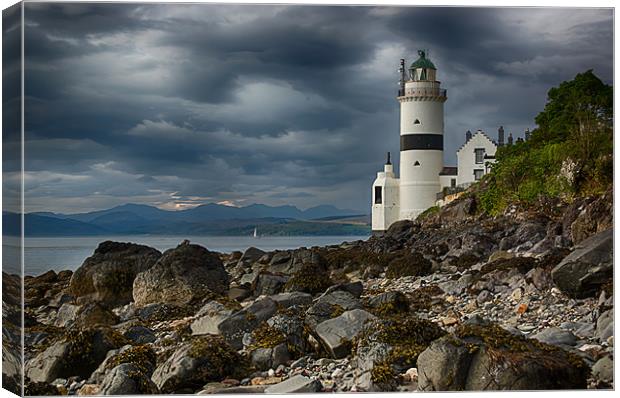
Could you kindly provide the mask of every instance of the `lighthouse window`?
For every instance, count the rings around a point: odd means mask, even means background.
[[[419,161],[415,161],[414,166],[420,166],[420,165]]]
[[[419,119],[415,119],[414,124],[420,124],[420,123]]]
[[[473,151],[475,151],[475,163],[478,164],[482,164],[484,163],[484,159],[485,149],[483,148],[477,148]]]
[[[382,187],[375,187],[375,199],[374,203],[377,204],[382,204]]]

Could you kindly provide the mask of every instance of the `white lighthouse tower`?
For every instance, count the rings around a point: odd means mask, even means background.
[[[440,88],[440,82],[436,80],[436,68],[424,51],[418,51],[419,57],[406,71],[404,58],[400,63],[400,86],[397,98],[400,104],[400,178],[396,178],[391,164],[388,159],[384,172],[379,172],[373,185],[372,206],[372,228],[374,232],[386,231],[393,222],[406,219],[413,220],[421,213],[436,203],[437,195],[442,189],[440,178],[443,166],[444,103],[447,99],[446,90]]]
[[[409,77],[406,81],[406,72],[401,69],[401,88],[398,98],[401,107],[400,134],[400,212],[399,219],[414,219],[425,210],[435,204],[437,193],[441,190],[439,175],[443,168],[444,103],[447,99],[446,90],[441,89],[440,82],[436,80],[436,68],[424,51],[418,51],[419,59],[412,63],[409,69]],[[404,62],[401,62],[401,68],[404,69]]]

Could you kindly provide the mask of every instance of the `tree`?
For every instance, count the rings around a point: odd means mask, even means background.
[[[532,145],[538,147],[556,142],[566,142],[569,150],[567,155],[578,164],[578,170],[576,184],[579,189],[584,183],[591,183],[595,180],[602,178],[606,179],[611,177],[613,142],[613,88],[609,85],[604,84],[592,71],[592,69],[577,75],[573,80],[563,82],[557,87],[550,89],[548,93],[548,101],[543,111],[534,119],[539,126],[532,135]]]

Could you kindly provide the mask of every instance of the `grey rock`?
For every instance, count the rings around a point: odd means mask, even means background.
[[[285,343],[281,343],[273,348],[272,353],[271,368],[275,368],[283,364],[285,364],[289,361],[291,356]]]
[[[239,260],[239,262],[246,263],[251,263],[256,261],[262,257],[265,253],[264,251],[254,247],[249,247],[243,254]]]
[[[490,301],[493,300],[493,295],[487,290],[482,290],[478,295],[476,299],[477,302],[480,303],[485,303]]]
[[[171,393],[197,389],[200,386],[212,381],[219,381],[234,372],[240,358],[234,358],[235,353],[223,342],[218,342],[213,335],[214,340],[201,336],[194,338],[177,349],[162,363],[155,369],[151,378],[162,393]],[[195,350],[196,344],[203,345],[208,348],[212,344],[222,344],[227,347],[220,347],[219,350],[226,349],[227,351],[223,357],[216,352],[208,353]]]
[[[416,225],[414,222],[407,220],[403,220],[392,223],[386,232],[385,231],[385,236],[393,239],[397,241],[406,240],[412,236],[416,231]]]
[[[448,336],[439,339],[432,342],[427,349],[420,354],[417,361],[418,377],[418,390],[423,391],[460,391],[464,389],[466,384],[469,368],[473,355],[465,345],[454,345],[453,338]]]
[[[526,279],[530,281],[539,291],[544,291],[552,287],[553,281],[549,272],[542,268],[537,267],[532,269],[526,273]]]
[[[244,334],[252,331],[259,326],[262,322],[266,321],[277,312],[277,306],[274,301],[267,297],[256,301],[247,307],[231,315],[219,323],[218,328],[219,332],[223,335],[227,342],[232,345],[235,349],[240,349],[243,347],[242,340]]]
[[[551,328],[547,328],[531,336],[533,338],[544,343],[552,345],[560,345],[573,346],[577,343],[577,339],[575,335],[569,331],[558,328],[553,327]]]
[[[595,324],[590,322],[565,322],[560,325],[560,328],[572,331],[577,337],[582,338],[588,339],[594,336],[595,328]]]
[[[251,362],[257,369],[262,370],[269,370],[272,366],[272,360],[273,348],[257,348],[251,352],[250,356]]]
[[[362,331],[366,323],[370,320],[376,319],[376,317],[368,312],[360,309],[355,309],[346,312],[335,318],[320,323],[316,328],[316,332],[322,343],[334,358],[342,358],[346,356],[350,353],[350,344],[355,337]]]
[[[235,300],[240,302],[250,297],[252,292],[248,289],[241,287],[234,287],[229,290],[228,294],[228,298],[232,299],[230,300]]]
[[[613,270],[613,229],[610,229],[596,234],[578,244],[573,252],[566,257],[553,269],[551,274],[554,282],[559,289],[571,297],[576,298],[583,298],[595,295],[601,286],[612,278]]]
[[[464,390],[471,391],[504,390],[539,390],[562,389],[586,389],[586,379],[583,370],[565,359],[561,353],[551,353],[544,351],[534,351],[529,354],[527,359],[515,357],[510,351],[503,351],[490,350],[485,346],[481,346],[471,360]],[[553,365],[549,365],[542,359],[550,356],[555,356],[549,359]],[[511,366],[505,366],[506,361],[512,359]]]
[[[145,344],[154,342],[156,340],[156,336],[153,331],[143,326],[139,325],[135,325],[128,328],[123,334],[127,338],[137,345]]]
[[[133,295],[136,306],[140,307],[153,303],[166,303],[180,305],[184,305],[192,301],[203,297],[210,293],[225,293],[229,286],[229,278],[218,255],[209,251],[205,248],[194,244],[181,244],[176,248],[167,250],[154,266],[147,270],[138,274],[133,282]]]
[[[91,256],[86,259],[83,263],[72,275],[69,287],[72,294],[80,298],[101,302],[111,307],[126,304],[132,301],[132,292],[134,279],[138,274],[151,268],[162,255],[159,251],[150,247],[129,243],[107,241],[100,244]]]
[[[608,381],[608,382],[613,381],[613,359],[609,356],[605,356],[597,361],[592,368],[592,376],[599,380]]]
[[[288,292],[286,293],[282,293],[270,296],[270,298],[274,301],[280,306],[288,308],[294,305],[298,306],[302,306],[311,304],[313,300],[312,295],[308,293],[298,292]]]
[[[150,378],[143,374],[139,368],[134,364],[128,363],[124,363],[117,366],[110,371],[103,380],[100,387],[100,393],[101,395],[158,394],[159,390]]]
[[[111,326],[116,324],[120,321],[119,317],[106,307],[98,302],[90,302],[80,307],[76,316],[74,325],[81,328],[97,326]]]
[[[299,368],[303,368],[307,366],[308,365],[309,357],[307,356],[305,356],[298,359],[291,363],[290,367],[292,368],[290,369]]]
[[[305,337],[305,323],[301,316],[290,312],[285,313],[279,313],[267,320],[267,324],[276,330],[282,333],[282,335],[286,336],[287,342],[299,352],[305,352],[307,349],[307,341]],[[296,306],[291,308],[295,310]]]
[[[407,297],[402,293],[398,291],[392,291],[388,292],[384,292],[370,298],[369,298],[368,302],[368,306],[371,308],[377,309],[389,307],[396,311],[400,310],[404,311],[408,310],[409,305]]]
[[[80,309],[80,306],[66,303],[59,308],[55,322],[55,326],[60,327],[64,327],[64,328],[68,327],[74,323],[78,313]]]
[[[336,310],[345,311],[362,308],[361,301],[347,291],[339,290],[322,294],[306,312],[306,321],[312,329],[318,324],[328,319],[332,318],[332,315]]]
[[[341,284],[337,284],[330,287],[326,290],[324,294],[328,294],[334,291],[338,290],[342,290],[351,293],[354,297],[359,298],[363,291],[363,286],[362,282],[358,281],[359,282],[352,282]]]
[[[596,328],[595,337],[599,339],[602,342],[606,341],[608,338],[614,334],[613,327],[613,308],[602,313],[597,320],[596,324]]]
[[[112,349],[116,348],[115,342],[110,340],[109,334],[101,330],[93,330],[80,332],[81,336],[79,340],[67,339],[56,342],[27,362],[25,374],[33,381],[38,382],[50,382],[58,378],[66,378],[72,376],[88,377],[106,357],[107,352]],[[82,352],[84,355],[70,355],[76,352]]]
[[[253,283],[253,288],[254,296],[267,295],[273,295],[281,292],[289,277],[281,275],[276,275],[268,273],[260,273]]]
[[[196,319],[192,322],[190,326],[193,335],[212,334],[218,334],[220,333],[218,328],[221,323],[231,315],[234,311],[226,308],[224,305],[216,301],[210,301],[201,308],[196,315]]]
[[[272,256],[269,264],[272,265],[278,265],[289,262],[291,259],[291,253],[287,251],[277,251]]]
[[[457,296],[461,294],[471,285],[473,281],[473,276],[468,273],[461,276],[458,280],[454,281],[449,281],[443,282],[438,284],[441,289],[447,294],[452,295],[457,295]]]
[[[60,308],[63,304],[68,303],[72,303],[75,298],[74,296],[63,292],[60,292],[49,301],[48,307],[53,308]]]
[[[320,381],[311,379],[308,377],[300,375],[296,375],[280,383],[268,387],[264,392],[267,394],[279,394],[302,393],[309,393],[321,391],[322,385]]]
[[[324,260],[318,252],[304,248],[296,249],[291,253],[291,257],[289,261],[284,261],[275,263],[274,260],[277,256],[277,254],[273,257],[268,271],[275,273],[293,274],[301,269],[305,265],[315,266],[317,269],[321,269],[324,264]]]
[[[248,284],[252,285],[258,276],[259,274],[259,270],[254,270],[250,273],[247,273],[243,274],[239,280],[239,284],[243,286],[244,285]]]

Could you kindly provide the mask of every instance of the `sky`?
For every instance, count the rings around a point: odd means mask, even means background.
[[[455,152],[464,141],[465,131],[481,129],[495,139],[500,124],[517,138],[527,128],[535,128],[534,117],[543,109],[548,89],[589,69],[610,85],[613,77],[613,11],[609,9],[525,8],[480,8],[275,6],[186,4],[90,4],[27,3],[25,14],[25,64],[26,210],[72,213],[106,208],[126,203],[142,203],[177,210],[211,202],[240,206],[258,203],[273,205],[291,204],[303,208],[324,204],[370,212],[371,183],[383,166],[387,150],[398,160],[399,140],[399,106],[396,100],[399,58],[405,58],[408,64],[417,59],[417,49],[427,49],[449,98],[445,104],[445,165],[456,165]]]

